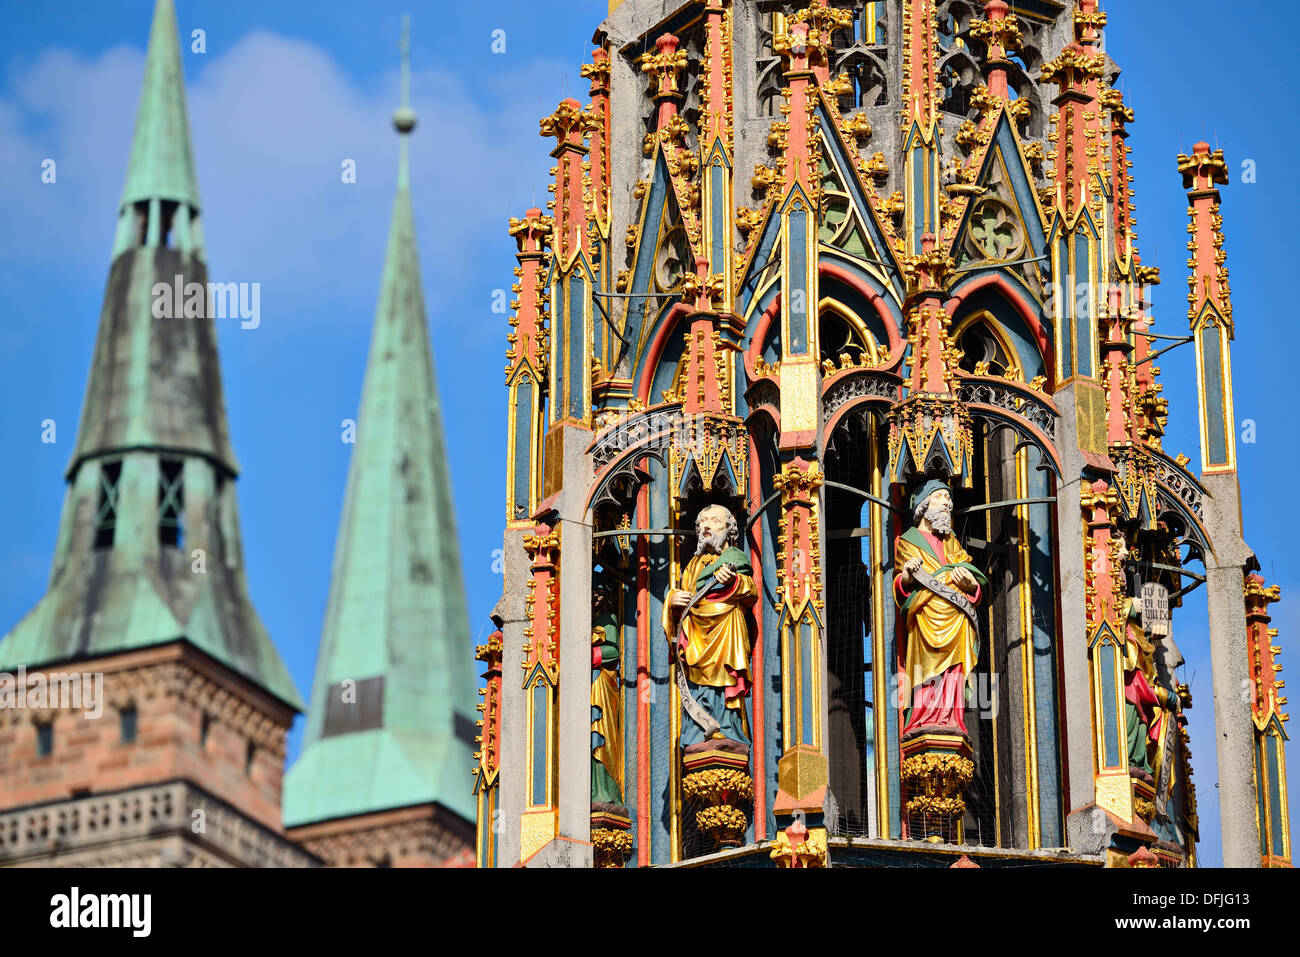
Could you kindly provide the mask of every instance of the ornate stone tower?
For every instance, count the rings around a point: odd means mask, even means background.
[[[0,861],[9,864],[291,866],[316,863],[285,837],[280,825],[280,793],[286,733],[301,704],[293,683],[247,596],[235,495],[236,463],[227,431],[201,217],[172,0],[157,0],[135,130],[107,285],[47,593],[0,643],[0,673],[17,673],[26,707],[0,709]]]
[[[468,618],[440,410],[414,232],[408,136],[417,120],[409,105],[409,58],[403,34],[403,102],[393,119],[401,140],[397,190],[336,551],[303,752],[286,776],[283,815],[293,837],[332,866],[431,866],[472,862],[474,802],[471,784],[475,730]]]
[[[1191,207],[1191,336],[1153,332],[1149,297],[1160,276],[1139,254],[1120,68],[1103,50],[1107,16],[1093,0],[612,0],[588,65],[589,100],[567,99],[540,122],[554,161],[553,202],[509,223],[518,245],[515,312],[508,332],[505,575],[499,634],[479,650],[487,667],[479,780],[479,863],[484,866],[845,866],[994,863],[1192,866],[1200,833],[1172,613],[1200,586],[1208,596],[1225,863],[1255,866],[1289,861],[1282,726],[1261,580],[1241,529],[1229,349],[1233,334],[1218,199],[1225,161],[1203,144],[1179,161]],[[1161,447],[1168,410],[1154,361],[1165,349],[1195,344],[1200,381],[1202,475]]]

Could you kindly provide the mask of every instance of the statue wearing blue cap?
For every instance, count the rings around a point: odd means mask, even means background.
[[[965,687],[977,663],[979,648],[977,605],[987,578],[974,565],[953,532],[951,490],[941,479],[929,479],[911,497],[914,524],[898,539],[895,552],[895,597],[906,618],[905,688],[911,688],[910,707],[902,734],[933,730],[964,734]]]

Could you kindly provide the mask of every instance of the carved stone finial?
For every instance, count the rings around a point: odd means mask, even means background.
[[[685,95],[680,86],[681,76],[689,62],[686,51],[679,49],[680,39],[671,33],[665,33],[656,40],[656,52],[643,55],[641,59],[642,70],[650,79],[650,94],[657,101],[667,98],[678,99]]]

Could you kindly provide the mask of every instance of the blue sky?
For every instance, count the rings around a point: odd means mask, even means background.
[[[356,416],[395,182],[397,143],[389,118],[398,101],[397,39],[407,2],[176,0],[181,33],[205,30],[206,53],[184,52],[190,116],[213,280],[262,283],[261,326],[219,325],[221,358],[232,437],[244,473],[238,486],[248,578],[253,599],[305,697],[309,692],[351,445],[340,442],[340,422]],[[0,500],[11,503],[0,555],[0,634],[12,627],[44,591],[103,290],[137,103],[153,0],[9,2],[0,41],[0,415],[6,467],[0,473]],[[496,0],[492,3],[423,5],[412,17],[413,105],[421,120],[411,142],[416,222],[446,425],[474,639],[481,640],[502,583],[492,564],[503,521],[505,317],[491,313],[494,290],[510,288],[514,248],[505,219],[545,200],[549,156],[536,124],[564,95],[586,96],[578,71],[606,7],[604,0]],[[1165,283],[1155,291],[1156,332],[1185,332],[1186,201],[1173,158],[1201,137],[1225,149],[1235,175],[1223,198],[1237,331],[1233,352],[1238,419],[1255,421],[1255,443],[1239,445],[1247,535],[1269,579],[1284,589],[1275,617],[1284,650],[1292,650],[1300,574],[1286,550],[1296,536],[1294,505],[1281,495],[1300,461],[1285,393],[1298,343],[1271,270],[1295,268],[1296,135],[1284,117],[1292,84],[1281,0],[1251,4],[1252,13],[1194,17],[1176,0],[1111,0],[1108,50],[1124,69],[1122,85],[1138,119],[1131,128],[1139,236],[1145,262],[1161,266]],[[1191,715],[1205,864],[1220,861],[1211,691],[1203,590],[1174,619],[1196,703]],[[1181,348],[1159,360],[1172,413],[1165,448],[1198,459],[1193,355]],[[55,419],[59,442],[42,445],[40,422]],[[44,158],[57,161],[57,183],[40,183]],[[357,183],[340,182],[345,159],[356,160]],[[505,53],[492,53],[494,30],[505,30]],[[1255,183],[1241,181],[1244,160],[1254,161]]]

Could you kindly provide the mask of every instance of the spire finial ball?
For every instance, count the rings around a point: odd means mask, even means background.
[[[404,106],[398,108],[393,115],[393,124],[397,131],[402,134],[409,134],[415,127],[417,118],[415,112],[409,107]]]

